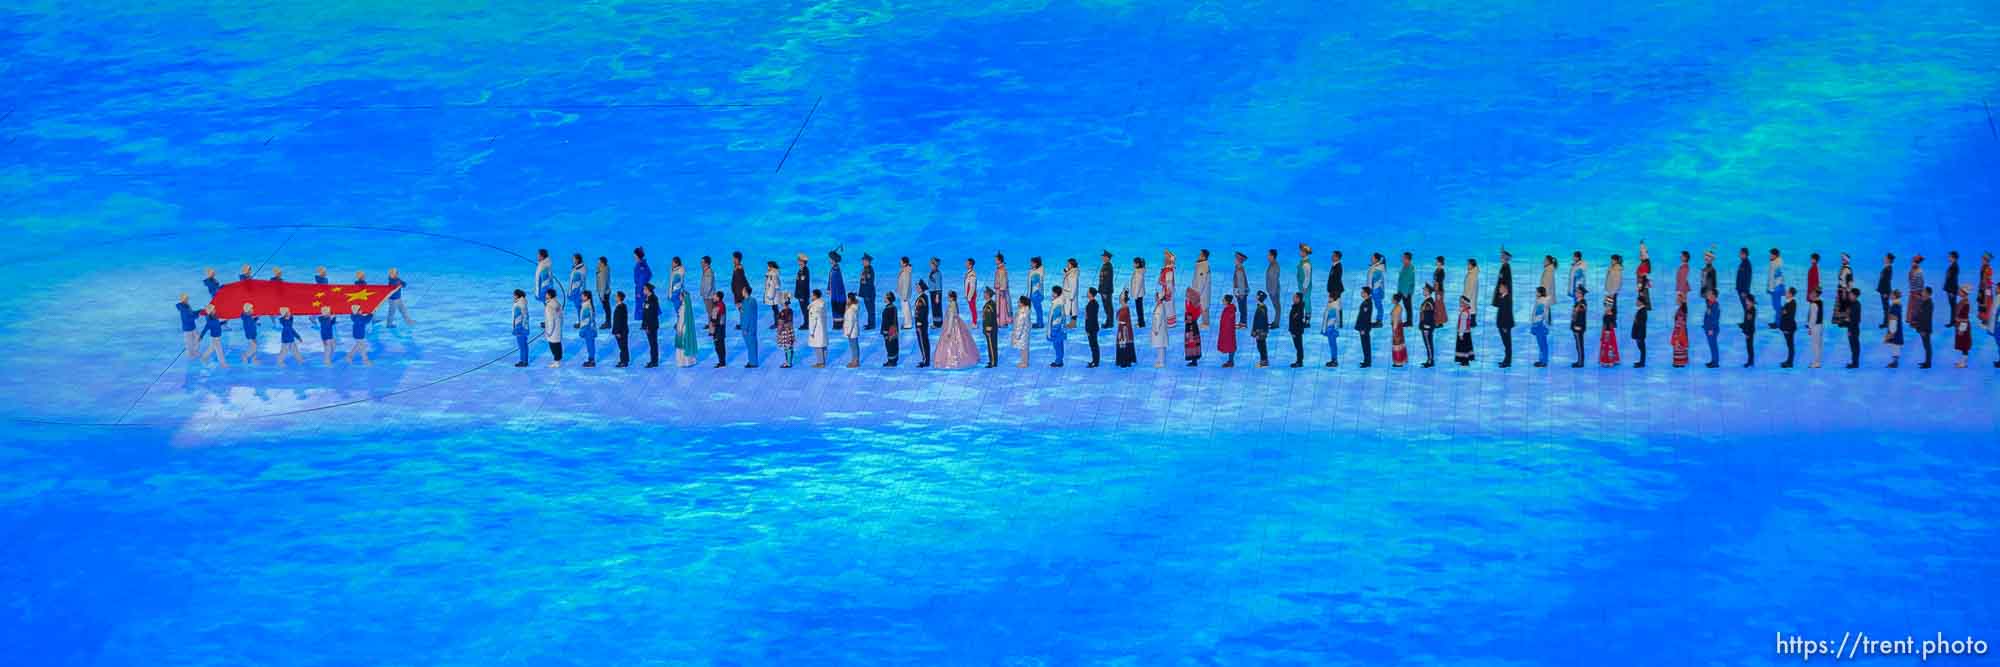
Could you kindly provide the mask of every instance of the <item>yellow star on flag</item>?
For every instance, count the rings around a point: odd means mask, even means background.
[[[316,292],[315,295],[316,298],[321,297],[323,297],[327,294],[324,292]]]
[[[334,287],[333,286],[332,291],[336,292],[340,292],[344,288],[338,287]]]
[[[350,293],[347,296],[348,301],[364,301],[372,297],[373,293],[371,290],[364,289],[362,290]]]

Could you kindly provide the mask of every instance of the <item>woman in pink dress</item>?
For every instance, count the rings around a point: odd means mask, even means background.
[[[969,368],[978,363],[980,359],[980,354],[968,328],[956,309],[958,297],[955,292],[948,293],[949,307],[945,310],[950,314],[944,324],[933,355],[933,366],[950,370]]]

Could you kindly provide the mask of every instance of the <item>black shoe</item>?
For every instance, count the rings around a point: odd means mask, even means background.
[[[1571,368],[1584,368],[1584,363],[1580,361],[1571,364]]]
[[[1053,362],[1049,364],[1049,367],[1054,368],[1059,368],[1063,367],[1063,363],[1059,362]]]
[[[626,368],[630,364],[623,362],[615,364],[615,367],[620,368]]]
[[[515,364],[515,367],[526,367],[530,364],[524,361],[525,362],[519,362]]]
[[[1324,367],[1332,368],[1337,366],[1337,363],[1333,361],[1330,361],[1326,363],[1325,362]]]
[[[1899,361],[1893,361],[1885,367],[1893,369],[1899,367]]]
[[[587,361],[581,365],[582,367],[589,368],[593,368],[598,365],[593,361]]]
[[[718,362],[711,367],[715,368],[725,368],[727,365],[721,362]]]
[[[1754,367],[1754,363],[1745,361],[1742,367],[1745,368],[1750,368]]]
[[[1787,368],[1785,369],[1793,368],[1793,363],[1789,362],[1781,362],[1780,368]]]
[[[1933,365],[1929,363],[1922,363],[1918,365],[1918,369],[1930,369]]]
[[[1086,363],[1086,368],[1094,368],[1099,367],[1100,364],[1097,362],[1092,362],[1087,364]]]
[[[1633,364],[1632,368],[1637,369],[1642,369],[1647,365],[1643,362]]]
[[[885,368],[893,367],[896,365],[894,362],[886,362],[881,365]]]
[[[759,368],[759,365],[755,363],[749,363],[742,368],[748,369],[752,369]]]
[[[1858,364],[1851,363],[1844,366],[1844,368],[1851,369],[1855,369],[1859,367]]]
[[[645,368],[658,368],[658,362],[652,362],[644,365]]]
[[[1719,362],[1710,362],[1704,365],[1706,366],[1704,367],[1712,369],[1719,368]]]
[[[1546,368],[1548,363],[1544,362],[1537,362],[1531,365],[1536,368]]]
[[[916,365],[919,368],[926,368],[931,365],[927,362],[922,362]]]
[[[1289,366],[1292,368],[1303,368],[1303,362],[1295,362]]]

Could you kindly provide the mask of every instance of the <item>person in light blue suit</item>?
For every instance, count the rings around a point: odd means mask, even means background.
[[[752,296],[747,284],[740,287],[736,297],[736,303],[744,351],[747,358],[746,368],[757,368],[759,356],[758,323],[759,305]]]
[[[1045,271],[1042,258],[1038,256],[1030,258],[1029,285],[1029,294],[1035,318],[1032,328],[1043,328],[1045,324],[1043,304],[1044,304],[1044,292]]]
[[[513,292],[514,296],[512,315],[512,333],[517,344],[519,359],[515,367],[527,367],[529,358],[528,341],[528,333],[529,315],[525,291],[517,289]]]
[[[583,309],[581,303],[587,293],[585,288],[588,277],[588,270],[583,257],[580,253],[572,253],[572,264],[567,281],[567,289],[563,292],[570,303],[572,309],[577,315],[573,328],[578,328],[582,326],[582,315]]]
[[[1545,287],[1537,285],[1530,330],[1536,341],[1539,358],[1533,367],[1544,368],[1548,367],[1549,351],[1548,339],[1552,317],[1552,299]]]
[[[1780,312],[1783,307],[1787,290],[1784,274],[1783,264],[1779,249],[1772,247],[1769,251],[1769,260],[1767,276],[1767,292],[1771,298],[1773,318],[1768,328],[1776,329],[1780,328]]]
[[[1324,366],[1331,368],[1338,368],[1338,342],[1339,334],[1343,326],[1343,317],[1341,299],[1340,294],[1330,294],[1323,315],[1323,322],[1322,333],[1326,339],[1329,351],[1329,360]]]
[[[1066,318],[1060,315],[1047,321],[1048,332],[1046,336],[1051,345],[1055,358],[1049,367],[1060,368],[1064,366],[1065,350],[1067,337]],[[1058,304],[1063,302],[1064,292],[1062,286],[1057,286],[1050,288]],[[1040,289],[1036,286],[1033,297],[1037,306],[1037,317],[1039,318]],[[1039,258],[1035,258],[1030,261],[1036,266],[1036,270],[1030,273],[1032,277],[1039,274],[1040,262]]]
[[[580,294],[580,300],[577,327],[585,348],[587,357],[582,367],[588,368],[595,367],[595,339],[598,332],[596,306],[594,296],[590,290],[582,290]]]

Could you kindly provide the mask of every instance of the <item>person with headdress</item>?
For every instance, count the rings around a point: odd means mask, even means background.
[[[1046,324],[1043,306],[1045,299],[1045,268],[1041,257],[1035,256],[1030,258],[1030,270],[1028,275],[1029,285],[1028,294],[1034,317],[1032,328],[1044,328]]]
[[[980,347],[972,339],[972,330],[967,330],[965,318],[958,318],[958,292],[946,292],[946,303],[942,308],[946,314],[943,327],[938,330],[938,343],[930,356],[930,365],[944,369],[961,369],[965,367],[972,367],[972,363],[980,363]]]
[[[1647,361],[1646,341],[1648,336],[1647,327],[1652,303],[1650,295],[1650,282],[1648,278],[1641,277],[1637,280],[1634,315],[1630,332],[1631,337],[1640,355],[1633,368],[1645,368]]]
[[[1197,289],[1191,287],[1186,289],[1184,327],[1184,352],[1187,365],[1191,367],[1198,365],[1203,351],[1203,344],[1200,329],[1201,321],[1205,313],[1203,305],[1204,295]]]
[[[832,318],[831,328],[844,330],[844,321],[848,292],[841,269],[842,256],[838,248],[827,253],[830,264],[828,271],[827,287],[825,293]]]
[[[800,311],[797,318],[799,330],[808,330],[812,324],[811,319],[816,316],[815,309],[810,305],[814,300],[809,265],[809,259],[806,253],[801,252],[796,255],[798,267],[795,273],[793,289],[793,300],[799,305]]]
[[[807,345],[813,352],[813,361],[812,368],[824,368],[826,364],[829,328],[826,312],[828,306],[820,290],[814,288],[810,293],[805,318],[809,323]]]
[[[996,253],[994,257],[995,261],[994,275],[992,288],[995,292],[997,320],[998,326],[1011,326],[1013,322],[1009,275],[1003,253]]]
[[[1226,368],[1234,367],[1234,360],[1237,348],[1236,331],[1238,318],[1237,313],[1239,309],[1234,294],[1224,294],[1221,317],[1222,324],[1220,328],[1216,330],[1217,346],[1218,352],[1227,356],[1222,366]]]
[[[1670,334],[1670,346],[1672,350],[1672,367],[1677,368],[1685,368],[1690,360],[1688,352],[1689,342],[1687,327],[1688,313],[1685,293],[1679,293],[1676,297],[1676,307],[1674,313],[1672,330]]]
[[[1259,290],[1256,296],[1257,300],[1250,330],[1251,335],[1256,342],[1259,360],[1257,364],[1258,369],[1269,367],[1267,338],[1272,324],[1271,314],[1266,303],[1267,294]]]
[[[1136,361],[1135,334],[1132,319],[1130,294],[1120,294],[1120,305],[1116,314],[1115,347],[1115,361],[1117,366],[1123,368],[1132,366]],[[1106,252],[1106,262],[1110,260]]]
[[[1461,366],[1468,366],[1475,359],[1472,333],[1473,327],[1471,321],[1473,310],[1473,306],[1471,298],[1477,292],[1469,292],[1461,295],[1459,302],[1459,314],[1457,320],[1455,353],[1454,358],[1457,364]]]
[[[1840,290],[1854,288],[1854,274],[1849,253],[1843,252],[1840,255],[1841,263],[1836,275],[1836,302],[1841,296]]]
[[[1638,249],[1639,262],[1636,268],[1635,275],[1635,285],[1637,280],[1649,280],[1651,269],[1650,256],[1646,245],[1642,238],[1639,244]]]
[[[932,364],[932,349],[930,337],[929,298],[932,293],[926,281],[918,281],[915,286],[913,303],[911,310],[915,318],[912,324],[920,354],[920,361],[917,368],[929,368]]]
[[[1204,248],[1199,251],[1195,267],[1192,288],[1190,292],[1190,298],[1198,297],[1200,304],[1198,309],[1204,317],[1203,325],[1207,327],[1209,316],[1209,299],[1211,291],[1211,280],[1210,251]]]
[[[1363,354],[1363,360],[1359,367],[1366,369],[1372,367],[1372,329],[1380,325],[1377,312],[1378,304],[1375,297],[1377,290],[1371,288],[1363,290],[1354,325],[1357,331]],[[1375,259],[1380,260],[1378,254]]]
[[[1237,313],[1237,320],[1226,324],[1232,328],[1244,328],[1248,326],[1248,317],[1249,313],[1247,308],[1249,291],[1250,286],[1247,275],[1246,262],[1248,257],[1244,252],[1234,251],[1235,262],[1232,275],[1232,292],[1236,307],[1232,309],[1224,309]]]
[[[876,276],[872,263],[872,255],[864,253],[861,259],[862,267],[856,292],[860,299],[860,307],[865,316],[866,321],[863,327],[870,330],[877,329],[876,312],[874,305],[877,293]]]
[[[1067,318],[1059,311],[1056,316],[1048,319],[1046,338],[1050,343],[1055,359],[1049,366],[1055,368],[1063,368],[1066,352],[1067,326]],[[1064,299],[1074,297],[1061,286],[1050,287],[1052,296],[1058,304],[1063,303]]]
[[[1338,340],[1341,328],[1344,326],[1341,290],[1328,293],[1326,306],[1323,310],[1321,334],[1326,338],[1329,352],[1329,359],[1324,366],[1331,368],[1338,367]]]

